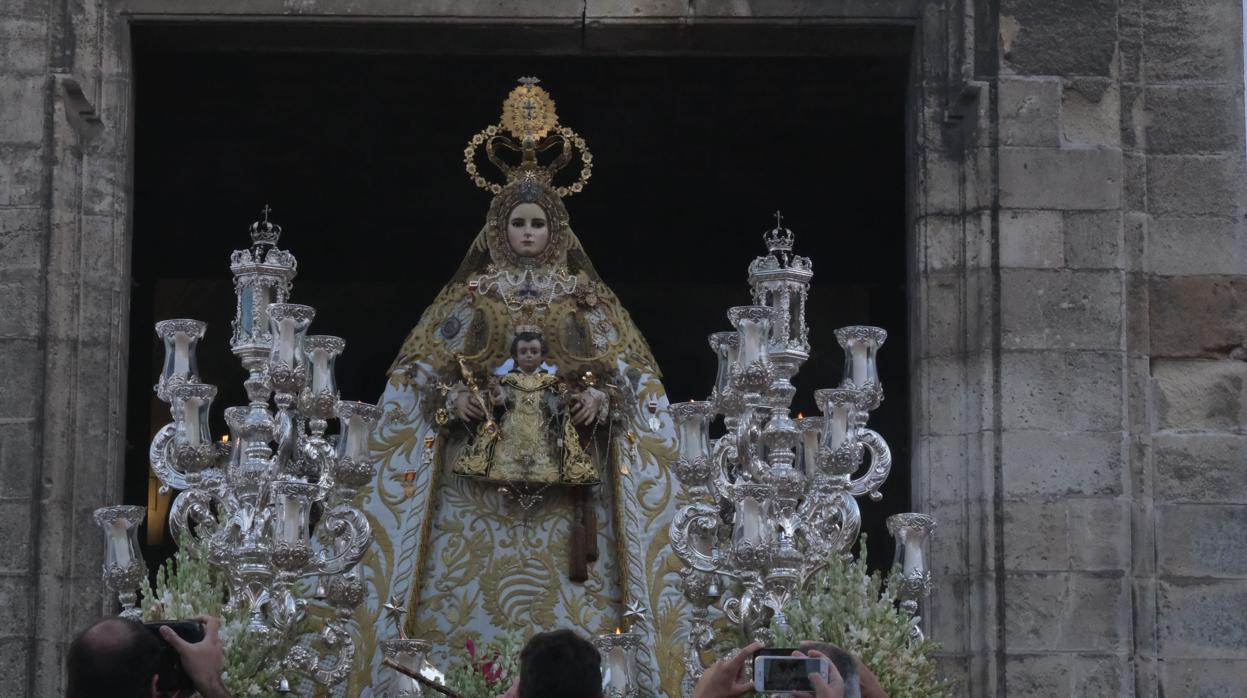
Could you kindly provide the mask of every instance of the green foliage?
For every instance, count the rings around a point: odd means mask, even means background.
[[[279,677],[276,662],[271,662],[263,639],[248,629],[247,616],[240,610],[231,610],[224,608],[229,590],[224,576],[207,561],[206,551],[194,544],[180,546],[173,558],[165,562],[157,572],[155,588],[145,577],[141,584],[141,607],[144,621],[188,619],[201,614],[217,617],[221,622],[220,635],[225,649],[225,666],[222,679],[234,698],[262,698],[279,695],[273,690]]]
[[[933,656],[939,645],[933,641],[916,639],[917,617],[912,618],[896,606],[896,598],[884,585],[880,573],[871,574],[866,566],[865,539],[863,535],[862,556],[856,560],[833,559],[824,570],[816,575],[807,588],[796,594],[784,610],[790,626],[787,631],[778,633],[777,642],[780,646],[791,646],[802,640],[814,640],[834,644],[854,655],[874,673],[890,698],[949,698],[953,695],[951,682],[940,677]]]
[[[446,675],[446,685],[467,698],[495,698],[507,690],[519,674],[519,639],[509,631],[479,649],[470,638],[466,643],[463,654],[458,654],[451,658],[451,665]]]

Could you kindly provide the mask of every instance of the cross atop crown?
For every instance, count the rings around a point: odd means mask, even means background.
[[[793,248],[795,237],[791,230],[783,227],[782,222],[782,214],[778,209],[774,215],[776,222],[776,227],[764,234],[764,241],[767,247],[770,252],[785,251],[791,251]]]
[[[271,212],[271,208],[266,204],[262,210],[263,220],[255,222],[250,226],[250,234],[254,244],[261,245],[270,245],[275,246],[278,242],[282,231],[281,226],[271,222],[268,217]]]

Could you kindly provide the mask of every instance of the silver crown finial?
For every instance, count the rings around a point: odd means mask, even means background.
[[[263,216],[263,220],[255,222],[250,226],[250,234],[254,244],[275,246],[279,239],[282,231],[281,226],[269,221],[269,215],[272,209],[266,204],[261,211]]]
[[[794,243],[794,233],[782,225],[782,213],[777,209],[774,215],[776,222],[776,227],[763,235],[765,243],[769,251],[773,253],[779,251],[792,251]]]

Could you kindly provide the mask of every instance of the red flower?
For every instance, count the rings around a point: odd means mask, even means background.
[[[468,637],[465,643],[466,648],[471,658],[474,659],[476,658],[475,649],[475,645],[472,639]]]
[[[502,678],[505,668],[504,664],[500,661],[502,656],[496,651],[489,660],[482,663],[479,667],[480,673],[487,682],[491,684],[497,683]]]

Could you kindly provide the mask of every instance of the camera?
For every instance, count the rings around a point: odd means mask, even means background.
[[[767,693],[814,692],[814,687],[808,675],[816,673],[826,678],[829,674],[830,661],[825,657],[793,657],[791,649],[764,649],[755,654],[753,675],[755,692]]]
[[[190,643],[201,642],[205,636],[205,628],[201,622],[192,620],[178,620],[176,621],[159,621],[147,623],[143,625],[161,641],[161,652],[157,683],[157,690],[165,696],[177,691],[196,688],[183,669],[180,656],[176,649],[165,640],[160,632],[160,626],[168,626],[182,639]]]

